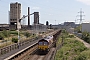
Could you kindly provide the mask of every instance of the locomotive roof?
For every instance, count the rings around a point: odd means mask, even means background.
[[[47,40],[49,40],[53,38],[53,36],[48,36],[44,39]]]
[[[38,41],[44,41],[42,40],[47,41],[48,41],[48,42],[54,37],[52,36],[48,36],[43,39]]]
[[[54,37],[52,36],[48,36],[44,39],[47,40],[49,43],[49,39],[50,40]]]

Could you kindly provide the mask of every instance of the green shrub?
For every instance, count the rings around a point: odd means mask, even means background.
[[[85,32],[82,33],[82,39],[88,43],[90,43],[90,33],[85,31]]]
[[[9,30],[12,31],[17,31],[15,29],[11,29],[13,30]]]
[[[10,34],[10,32],[6,30],[3,30],[2,33],[4,36],[4,37],[8,37]]]
[[[78,33],[82,33],[83,32],[79,30]]]
[[[13,34],[18,35],[18,32],[16,31],[11,31],[10,34]]]
[[[17,43],[18,42],[18,38],[12,38],[12,42]]]
[[[90,36],[87,37],[86,35],[85,37],[81,38],[88,43],[90,43]]]
[[[27,38],[31,35],[31,34],[27,32],[24,34]]]
[[[1,32],[0,35],[0,40],[4,39],[4,36]]]
[[[73,35],[69,35],[70,38],[73,38],[75,36]]]

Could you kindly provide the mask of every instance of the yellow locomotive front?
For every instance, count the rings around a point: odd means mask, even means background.
[[[47,41],[43,39],[38,42],[38,47],[39,51],[48,51],[48,43],[49,45],[48,41]]]

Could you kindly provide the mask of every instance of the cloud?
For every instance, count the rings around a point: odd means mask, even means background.
[[[87,5],[90,5],[90,0],[76,0],[83,3]]]
[[[34,7],[31,9],[35,10],[39,10],[41,8],[39,7]]]

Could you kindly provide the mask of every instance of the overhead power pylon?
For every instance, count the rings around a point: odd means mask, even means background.
[[[80,15],[76,15],[80,17],[80,18],[76,20],[79,20],[79,24],[82,24],[82,21],[86,19],[83,19],[83,16],[86,16],[82,14],[84,13],[81,8],[80,11],[77,13],[80,13]]]

